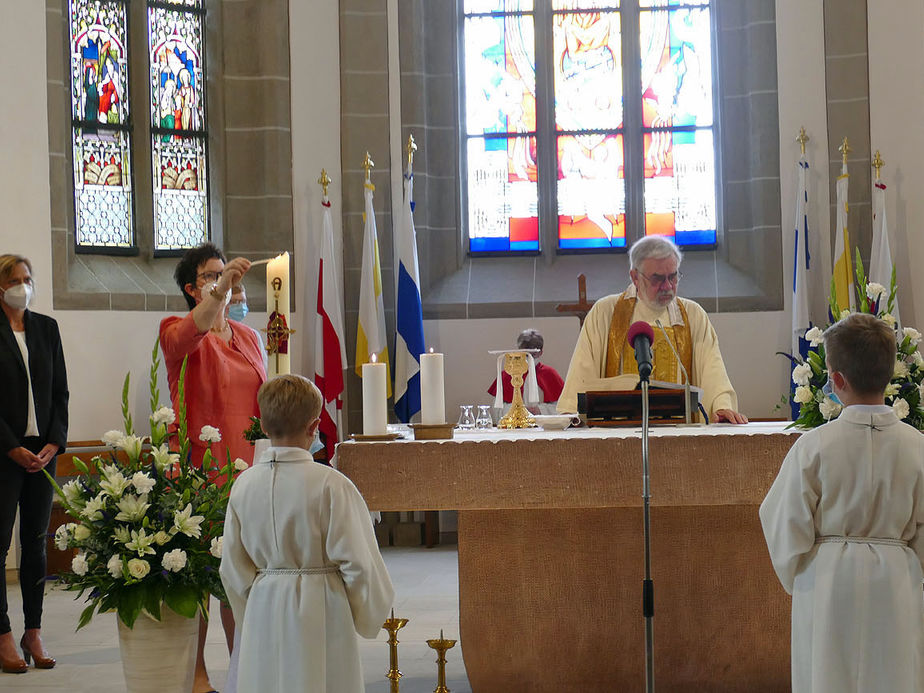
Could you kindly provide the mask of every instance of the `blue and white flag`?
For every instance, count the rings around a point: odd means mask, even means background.
[[[413,177],[412,166],[409,161],[408,170],[404,178],[404,197],[395,238],[397,260],[396,315],[394,410],[399,421],[406,423],[421,409],[420,374],[420,356],[424,351],[424,340],[416,233],[413,220]]]
[[[807,190],[806,179],[809,166],[803,154],[797,164],[798,182],[796,194],[794,229],[793,279],[791,353],[792,357],[804,362],[807,355],[809,345],[805,338],[805,334],[812,326],[809,308],[809,279],[811,266],[809,232],[807,212]],[[794,421],[798,417],[800,406],[791,398],[792,417]],[[791,393],[795,393],[795,383],[791,377],[790,381]],[[791,367],[797,367],[794,360]]]

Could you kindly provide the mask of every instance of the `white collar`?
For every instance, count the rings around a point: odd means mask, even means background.
[[[628,287],[622,295],[626,298],[637,298],[633,318],[654,324],[659,318],[664,325],[667,316],[667,323],[671,326],[684,324],[677,297],[674,298],[664,309],[659,312],[653,310],[646,304],[638,298],[637,289],[631,281]]]
[[[283,447],[270,447],[263,451],[260,458],[256,463],[283,462],[290,462],[313,461],[311,454],[302,448],[294,447]]]

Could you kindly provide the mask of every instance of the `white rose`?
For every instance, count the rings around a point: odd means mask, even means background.
[[[84,576],[88,571],[88,562],[84,553],[78,553],[72,560],[71,567],[73,572],[79,576]]]
[[[884,393],[884,397],[892,397],[899,393],[900,389],[898,384],[893,383],[889,383],[886,387]]]
[[[128,561],[128,570],[130,575],[136,579],[140,579],[146,576],[150,571],[150,565],[146,560],[135,558],[133,558]]]
[[[181,549],[176,549],[169,552],[165,553],[162,559],[162,566],[167,570],[171,572],[177,572],[181,570],[186,566],[187,560],[187,554]]]
[[[867,297],[874,301],[876,301],[887,292],[884,286],[878,283],[871,282],[867,284],[866,291]]]
[[[906,378],[909,374],[909,369],[907,364],[902,360],[896,360],[894,369],[893,378]]]
[[[792,372],[792,380],[794,384],[801,386],[805,386],[809,384],[812,373],[812,369],[810,365],[805,363],[795,366]]]
[[[107,445],[114,448],[119,447],[119,444],[125,435],[124,432],[116,430],[110,430],[102,436],[102,441]]]
[[[56,547],[61,551],[68,549],[69,539],[69,533],[67,524],[63,524],[57,528],[54,539]]]
[[[153,425],[171,425],[175,420],[175,414],[172,408],[166,407],[161,407],[151,415],[150,420]]]
[[[910,406],[906,400],[900,398],[895,400],[892,406],[892,409],[898,419],[902,420],[908,416],[910,412]]]
[[[910,342],[912,345],[916,345],[920,343],[922,336],[920,332],[913,328],[909,327],[905,327],[902,331],[904,337],[910,338]]]
[[[810,342],[810,346],[815,347],[819,346],[823,341],[823,332],[817,327],[813,327],[807,331],[804,338]]]
[[[90,537],[91,533],[90,529],[86,526],[82,524],[78,524],[74,529],[74,539],[77,541],[84,541]]]
[[[107,563],[107,568],[110,575],[114,578],[118,578],[122,576],[123,566],[122,558],[117,554],[112,555]]]
[[[238,471],[242,471],[248,469],[249,465],[241,458],[236,458],[233,463],[234,469]]]
[[[223,544],[223,537],[216,537],[211,540],[210,551],[211,555],[217,558],[221,558],[222,554]]]
[[[134,486],[139,494],[147,494],[152,490],[156,483],[154,479],[144,472],[136,472],[132,477],[131,482]]]
[[[831,399],[826,396],[819,406],[819,410],[825,420],[829,420],[837,416],[841,412],[842,407]]]
[[[803,404],[812,401],[813,397],[812,390],[807,386],[801,385],[796,388],[794,395],[794,401],[799,404]]]
[[[881,318],[885,323],[894,328],[896,324],[896,319],[889,313],[885,313]]]
[[[169,542],[173,537],[165,531],[161,530],[154,534],[154,539],[155,543],[159,545],[163,545]]]
[[[218,443],[221,439],[221,435],[218,429],[208,425],[206,425],[201,428],[200,436],[199,437],[201,441],[208,443]]]

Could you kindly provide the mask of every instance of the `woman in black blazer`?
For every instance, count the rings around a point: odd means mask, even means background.
[[[33,658],[37,668],[52,668],[55,663],[43,646],[40,633],[46,563],[45,545],[53,497],[53,489],[41,470],[46,469],[54,476],[56,456],[66,448],[68,415],[68,392],[63,351],[57,324],[52,318],[28,310],[33,288],[31,264],[27,258],[16,255],[0,255],[0,379],[3,395],[0,399],[0,566],[5,566],[17,507],[20,513],[20,539],[22,550],[19,575],[23,602],[25,632],[20,642],[24,658],[20,658],[11,630],[6,592],[5,570],[0,570],[0,670],[9,673],[24,673]]]

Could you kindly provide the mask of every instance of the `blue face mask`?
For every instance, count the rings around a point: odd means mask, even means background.
[[[832,383],[829,378],[825,383],[822,389],[823,394],[825,395],[838,405],[843,406],[843,405],[836,393],[834,392]]]
[[[237,302],[239,303],[234,303],[229,306],[228,317],[233,320],[239,322],[243,321],[248,312],[248,307],[246,302]]]

